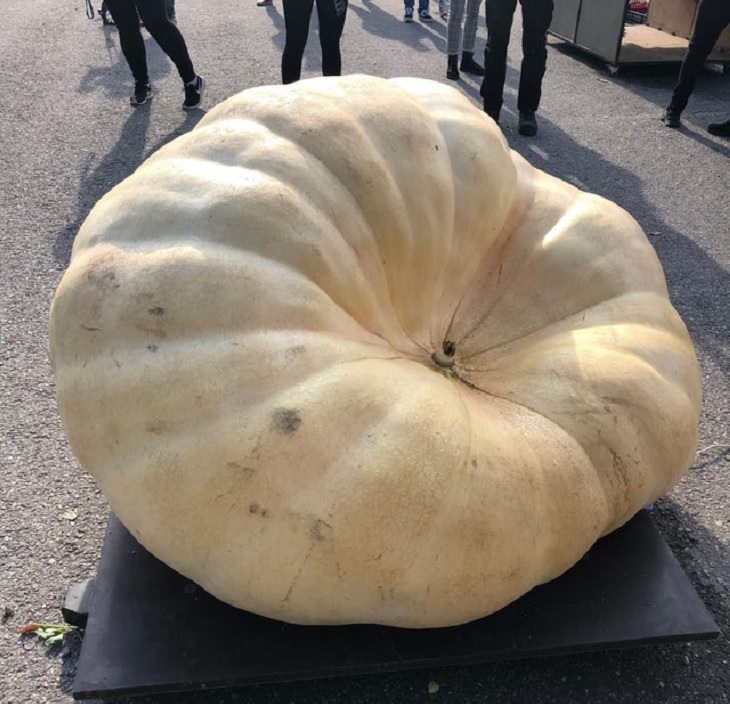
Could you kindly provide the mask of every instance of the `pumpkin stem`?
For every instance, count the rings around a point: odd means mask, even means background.
[[[449,340],[445,340],[441,348],[436,350],[432,355],[432,359],[437,365],[448,368],[452,367],[454,363],[454,358],[456,347],[454,342]]]

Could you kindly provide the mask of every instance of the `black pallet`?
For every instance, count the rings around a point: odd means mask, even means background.
[[[619,530],[599,541],[583,560],[559,578],[533,590],[498,613],[466,625],[438,629],[414,630],[362,625],[329,627],[295,626],[263,618],[222,603],[150,555],[130,535],[113,514],[110,518],[73,690],[75,699],[105,698],[319,678],[592,651],[716,637],[719,629],[647,514],[644,510]]]

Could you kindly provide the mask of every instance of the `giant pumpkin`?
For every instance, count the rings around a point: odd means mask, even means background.
[[[356,76],[247,90],[216,107],[188,134],[163,147],[97,204],[77,235],[70,264],[51,306],[50,341],[60,411],[73,451],[98,482],[116,514],[149,551],[230,605],[300,624],[380,623],[408,627],[449,626],[485,616],[571,567],[595,542],[672,487],[687,469],[695,453],[700,396],[698,365],[685,326],[670,303],[660,263],[636,221],[617,206],[535,169],[509,149],[497,126],[457,91],[430,81]]]

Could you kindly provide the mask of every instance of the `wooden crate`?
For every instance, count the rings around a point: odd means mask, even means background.
[[[691,35],[698,3],[698,0],[650,0],[647,19],[647,26],[666,32],[675,36],[688,39]],[[730,53],[730,26],[720,36],[717,42],[713,53]]]

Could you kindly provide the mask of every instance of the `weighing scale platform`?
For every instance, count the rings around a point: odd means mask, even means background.
[[[122,697],[393,671],[602,650],[716,637],[718,628],[645,510],[622,528],[599,541],[581,561],[560,578],[536,588],[498,613],[465,625],[438,629],[416,630],[360,625],[330,627],[295,626],[263,618],[224,604],[150,555],[136,542],[113,514],[110,518],[93,593],[73,690],[74,699]]]

